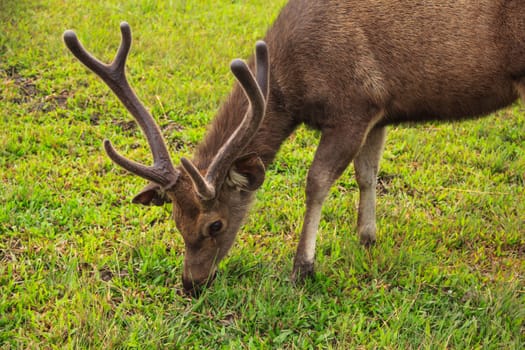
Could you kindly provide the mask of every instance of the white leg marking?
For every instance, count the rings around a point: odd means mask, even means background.
[[[311,206],[307,214],[307,218],[305,218],[304,227],[302,231],[301,240],[300,244],[302,249],[300,253],[302,257],[302,261],[305,263],[312,263],[314,262],[316,246],[316,238],[321,216],[322,203],[316,203]]]
[[[376,238],[376,193],[377,175],[379,168],[379,162],[384,148],[385,132],[385,128],[377,128],[370,131],[364,144],[354,162],[356,177],[359,186],[360,196],[358,214],[358,232],[362,243],[367,244],[373,243]]]

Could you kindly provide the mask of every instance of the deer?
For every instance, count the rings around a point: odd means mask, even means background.
[[[146,137],[153,157],[153,165],[145,166],[121,155],[107,139],[103,143],[106,153],[115,164],[150,182],[133,198],[132,203],[147,205],[171,205],[175,223],[183,238],[185,249],[182,278],[183,291],[196,296],[215,279],[218,264],[230,250],[257,191],[265,180],[266,169],[272,164],[282,143],[302,124],[320,131],[320,140],[307,176],[304,220],[293,264],[291,280],[297,283],[313,275],[317,233],[321,217],[321,209],[332,185],[353,161],[359,193],[357,216],[357,230],[361,244],[368,246],[376,242],[376,192],[377,178],[388,126],[407,122],[454,121],[482,117],[507,106],[525,93],[525,3],[517,0],[452,0],[409,2],[398,0],[356,1],[316,0],[290,0],[282,9],[262,40],[256,43],[254,55],[247,60],[232,60],[230,67],[236,80],[230,94],[220,108],[191,159],[181,157],[179,166],[173,164],[160,128],[127,81],[125,67],[132,40],[130,25],[123,21],[120,26],[122,40],[114,60],[107,65],[91,55],[81,44],[73,30],[64,31],[63,40],[73,55],[105,82],[135,119]]]

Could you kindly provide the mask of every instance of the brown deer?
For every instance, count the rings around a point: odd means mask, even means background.
[[[305,217],[294,263],[292,279],[299,280],[313,273],[316,236],[321,215],[321,208],[332,184],[353,160],[360,193],[358,213],[358,231],[362,244],[372,244],[376,240],[375,201],[376,178],[385,138],[385,126],[406,121],[456,120],[485,115],[510,104],[525,92],[525,2],[518,0],[452,0],[411,2],[398,0],[357,1],[321,0],[290,0],[267,33],[265,40],[257,43],[255,56],[247,64],[240,60],[232,61],[231,69],[238,82],[215,118],[192,160],[182,158],[180,167],[173,166],[161,133],[153,118],[137,98],[125,77],[125,63],[131,44],[131,31],[127,23],[121,23],[122,43],[114,60],[109,66],[92,57],[82,46],[73,31],[64,32],[65,43],[77,58],[104,80],[135,118],[146,136],[153,155],[153,166],[145,166],[127,159],[118,153],[108,140],[104,141],[105,150],[116,164],[151,182],[133,199],[134,203],[162,205],[171,201],[176,224],[184,239],[186,250],[182,285],[187,292],[194,293],[214,279],[217,265],[231,247],[255,192],[263,183],[266,168],[273,160],[282,143],[301,122],[321,131],[321,139],[307,177]]]

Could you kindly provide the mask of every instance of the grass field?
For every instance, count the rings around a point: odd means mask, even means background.
[[[65,348],[216,348],[453,349],[520,349],[525,343],[525,106],[520,102],[490,117],[460,124],[430,124],[390,128],[378,188],[378,243],[368,251],[359,245],[356,230],[357,186],[351,169],[338,181],[325,205],[319,237],[315,279],[302,286],[292,286],[289,277],[303,213],[305,175],[320,135],[301,127],[283,147],[228,258],[222,262],[216,283],[196,300],[181,295],[183,242],[170,218],[170,209],[132,206],[130,199],[146,183],[110,163],[100,144],[106,137],[131,158],[148,163],[150,156],[143,136],[110,91],[66,50],[61,38],[64,29],[74,29],[89,50],[109,61],[120,41],[119,22],[128,20],[134,32],[134,43],[128,63],[129,76],[138,93],[160,123],[176,161],[183,155],[189,156],[234,81],[227,67],[232,58],[249,56],[255,41],[262,37],[285,0],[224,1],[117,1],[0,0],[0,349]]]

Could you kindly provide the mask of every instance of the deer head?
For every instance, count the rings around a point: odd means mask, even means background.
[[[235,59],[231,64],[231,69],[243,90],[249,102],[248,108],[241,123],[222,146],[206,169],[198,169],[190,159],[181,158],[181,166],[174,166],[159,128],[152,116],[139,100],[127,80],[125,73],[125,62],[131,46],[131,28],[124,21],[120,26],[122,37],[121,43],[115,58],[111,64],[105,64],[95,58],[83,48],[74,32],[69,30],[63,34],[65,43],[69,49],[82,63],[96,74],[107,84],[136,120],[146,137],[153,156],[153,166],[146,166],[128,159],[117,152],[109,140],[104,140],[104,148],[111,160],[128,171],[151,182],[133,199],[133,203],[162,205],[171,202],[176,225],[183,237],[186,250],[184,262],[183,285],[186,292],[194,294],[199,291],[199,287],[211,283],[215,275],[218,262],[223,258],[231,247],[244,217],[253,193],[264,181],[265,167],[257,154],[243,152],[257,131],[265,115],[269,75],[269,58],[266,44],[260,41],[256,45],[256,76],[254,76],[244,61]]]

